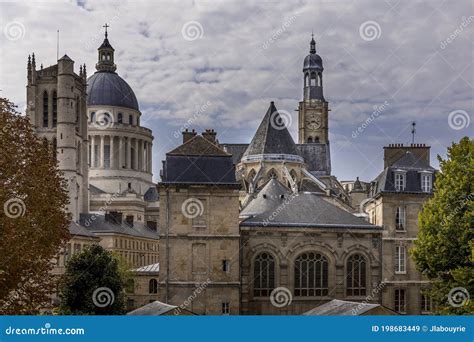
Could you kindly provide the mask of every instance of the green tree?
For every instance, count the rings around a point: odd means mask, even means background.
[[[57,167],[57,163],[50,145],[37,137],[28,119],[17,112],[13,103],[4,98],[0,98],[0,314],[37,314],[41,308],[47,307],[50,301],[49,294],[54,290],[55,282],[50,273],[53,265],[51,261],[69,238],[68,226],[70,221],[66,211],[68,200],[65,181]]]
[[[472,255],[474,231],[474,196],[473,192],[474,176],[474,142],[466,136],[458,143],[454,143],[449,149],[446,161],[438,156],[441,172],[436,175],[434,196],[426,202],[419,216],[419,233],[412,254],[419,270],[433,281],[431,289],[428,293],[433,299],[436,305],[436,313],[443,314],[474,314],[474,299],[468,300],[469,296],[474,296],[474,264]]]
[[[86,248],[80,253],[73,256],[67,264],[65,273],[62,277],[60,284],[60,296],[61,302],[60,309],[60,313],[64,314],[87,315],[111,315],[122,314],[124,311],[124,280],[122,276],[123,271],[120,268],[120,262],[111,252],[107,251],[99,245],[96,244]]]

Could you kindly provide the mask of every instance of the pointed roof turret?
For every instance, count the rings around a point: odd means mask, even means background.
[[[294,155],[298,156],[296,146],[287,128],[287,122],[290,122],[290,114],[286,112],[279,112],[272,101],[265,115],[252,140],[243,156],[269,154],[281,154]]]
[[[106,24],[103,26],[105,29],[105,36],[104,40],[102,44],[98,49],[98,62],[96,65],[97,72],[98,71],[115,72],[116,66],[114,63],[114,49],[108,40],[108,34],[107,29],[110,25]]]

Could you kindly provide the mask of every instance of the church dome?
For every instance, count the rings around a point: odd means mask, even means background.
[[[113,106],[118,106],[132,109],[139,110],[138,101],[132,89],[127,82],[114,72],[102,71],[98,71],[88,78],[87,85],[87,105],[90,106],[104,105]]]
[[[304,65],[303,69],[323,69],[323,65],[321,57],[317,54],[308,54],[304,60]]]

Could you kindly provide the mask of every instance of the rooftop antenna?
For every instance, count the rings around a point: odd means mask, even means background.
[[[412,139],[412,144],[414,144],[415,139],[416,127],[416,123],[414,120],[411,125],[412,125],[412,131],[411,129]]]
[[[59,28],[57,31],[57,60],[59,60]]]

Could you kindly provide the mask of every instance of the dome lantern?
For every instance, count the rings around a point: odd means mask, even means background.
[[[96,65],[97,72],[98,71],[115,72],[116,66],[114,63],[114,49],[111,45],[108,40],[108,34],[107,29],[110,25],[106,24],[103,26],[105,29],[105,36],[104,40],[102,44],[98,49],[98,62]]]

